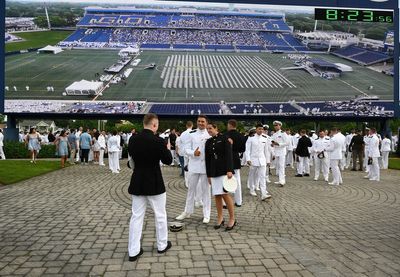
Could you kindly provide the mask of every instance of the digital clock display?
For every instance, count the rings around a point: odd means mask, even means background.
[[[350,9],[327,9],[315,8],[315,20],[340,21],[353,21],[370,22],[393,23],[393,11],[364,10]]]

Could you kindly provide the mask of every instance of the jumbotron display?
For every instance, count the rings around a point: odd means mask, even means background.
[[[304,6],[296,8],[289,6],[243,6],[222,4],[218,8],[200,5],[180,7],[176,5],[162,9],[153,7],[140,8],[130,7],[87,7],[74,32],[57,43],[38,49],[5,56],[5,114],[27,114],[32,113],[109,115],[155,113],[162,115],[195,115],[201,113],[212,115],[262,116],[266,115],[328,117],[339,116],[394,117],[394,48],[398,45],[388,43],[387,35],[394,32],[393,17],[387,19],[394,10],[374,12],[370,21],[366,9],[355,14],[355,10],[330,8],[315,11],[315,7]],[[340,19],[342,12],[344,17],[360,21],[355,25],[335,21]],[[314,19],[322,17],[322,12],[326,19],[322,21]]]

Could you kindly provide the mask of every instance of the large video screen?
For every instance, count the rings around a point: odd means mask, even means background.
[[[286,5],[262,5],[256,4],[171,2],[145,1],[128,6],[121,3],[87,6],[83,2],[74,8],[81,14],[71,28],[53,28],[51,1],[43,7],[50,20],[33,18],[9,17],[6,10],[6,45],[4,90],[6,114],[40,113],[78,115],[128,115],[152,112],[162,115],[194,115],[198,114],[248,116],[302,116],[325,117],[339,116],[352,117],[393,117],[395,108],[394,97],[394,80],[395,52],[394,33],[397,29],[394,22],[394,9],[379,9],[382,5],[373,1],[367,1],[370,8],[352,6],[348,0],[349,7],[333,7]],[[15,45],[26,45],[26,49],[14,50]],[[46,44],[51,37],[56,37],[55,42]],[[28,45],[41,40],[46,43]],[[302,1],[290,1],[302,5]]]

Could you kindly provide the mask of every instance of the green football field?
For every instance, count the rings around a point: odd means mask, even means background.
[[[286,54],[253,53],[180,52],[163,51],[144,51],[140,55],[141,62],[126,80],[126,84],[112,84],[96,100],[120,100],[124,101],[143,100],[162,102],[213,102],[223,100],[227,102],[252,101],[284,102],[293,99],[299,101],[343,100],[352,98],[363,93],[379,96],[381,100],[388,100],[393,99],[393,78],[331,55],[315,54],[308,54],[314,58],[321,58],[327,61],[349,65],[355,71],[344,73],[340,78],[328,80],[318,77],[314,77],[302,70],[281,70],[281,68],[293,66],[293,61],[285,58]],[[88,49],[86,50],[67,50],[57,55],[29,53],[5,57],[5,85],[10,89],[5,93],[6,99],[48,99],[71,100],[89,100],[94,97],[82,96],[63,96],[64,89],[75,81],[84,80],[95,80],[95,73],[103,73],[103,69],[118,61],[118,50],[102,50]],[[205,56],[213,61],[231,60],[233,66],[238,68],[238,73],[244,72],[249,79],[255,78],[254,83],[264,81],[253,75],[251,70],[257,70],[261,75],[266,68],[246,68],[240,71],[242,66],[241,62],[233,63],[239,55],[242,59],[260,59],[294,85],[294,87],[287,86],[277,87],[234,87],[221,83],[219,87],[208,87],[186,88],[170,82],[170,88],[166,85],[166,81],[161,78],[166,62],[173,55],[188,56]],[[221,65],[220,76],[229,79],[229,73],[223,73],[224,69]],[[156,63],[156,69],[144,69],[149,63]],[[46,86],[54,86],[55,92],[47,92]],[[200,72],[201,68],[194,67],[192,74]],[[368,90],[369,86],[373,86],[373,90]],[[15,85],[17,92],[12,89]],[[25,89],[29,85],[29,92]]]

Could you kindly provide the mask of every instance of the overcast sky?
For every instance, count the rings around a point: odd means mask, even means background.
[[[153,0],[84,0],[86,1],[78,0],[71,0],[67,1],[61,0],[28,0],[30,1],[25,0],[24,2],[45,2],[49,3],[54,2],[80,3],[87,3],[91,5],[101,5],[101,3],[114,4],[133,4],[131,5],[140,4],[170,4],[177,5],[181,4],[186,5],[206,6],[211,6],[228,7],[228,3],[210,3],[188,2],[161,1]],[[313,8],[302,7],[296,6],[285,6],[263,5],[241,4],[235,4],[235,7],[240,8],[262,8],[270,10],[279,11],[288,11],[295,12],[293,11],[302,12],[313,12]],[[12,0],[17,1],[19,0]]]

